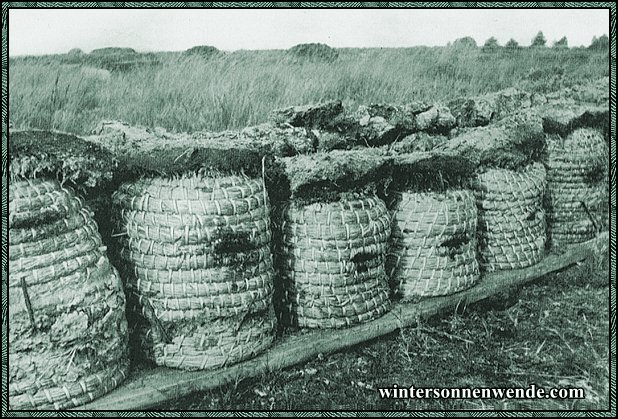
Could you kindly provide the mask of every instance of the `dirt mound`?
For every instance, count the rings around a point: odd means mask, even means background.
[[[72,56],[83,56],[84,54],[84,53],[81,49],[77,48],[72,48],[67,54],[67,55]]]
[[[193,57],[210,58],[218,55],[222,52],[215,47],[207,45],[201,45],[199,46],[195,46],[184,51],[181,56],[184,57]]]
[[[121,55],[137,55],[137,53],[134,49],[130,48],[118,47],[107,47],[103,48],[95,49],[90,52],[90,55],[95,56],[100,56]]]
[[[108,48],[95,49],[91,53],[84,57],[87,64],[111,71],[126,71],[145,66],[155,65],[160,62],[154,53],[138,53],[131,48],[126,48],[110,47]]]
[[[305,43],[303,44],[299,44],[289,49],[288,51],[293,57],[318,61],[324,61],[328,62],[335,61],[339,55],[338,51],[328,45],[319,43]]]

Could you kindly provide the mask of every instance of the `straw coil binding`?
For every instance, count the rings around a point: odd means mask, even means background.
[[[294,202],[284,205],[282,224],[283,241],[281,250],[283,255],[279,269],[284,279],[280,293],[282,299],[280,317],[284,324],[301,327],[345,327],[370,320],[385,313],[391,307],[384,265],[387,242],[391,228],[390,216],[384,203],[376,197],[359,197],[328,203],[317,203],[306,205]]]
[[[123,184],[113,196],[119,214],[121,256],[131,292],[131,304],[136,314],[137,337],[144,353],[159,365],[190,370],[218,368],[255,355],[271,344],[274,324],[268,320],[272,306],[273,277],[272,256],[269,248],[271,237],[268,199],[263,181],[235,175],[227,176],[204,172],[170,177],[144,178],[130,184]],[[235,330],[227,330],[221,326],[227,325]]]
[[[478,175],[473,183],[479,212],[478,235],[480,262],[481,268],[488,272],[499,270],[524,268],[539,262],[543,258],[546,239],[545,226],[545,213],[543,209],[543,198],[546,188],[546,171],[543,165],[534,162],[518,171],[505,169],[491,169]]]
[[[450,190],[443,192],[400,192],[393,214],[394,230],[389,246],[387,262],[387,272],[391,280],[394,293],[400,295],[405,302],[415,298],[450,294],[473,286],[479,279],[479,268],[476,259],[476,245],[475,234],[477,227],[477,212],[474,196],[470,190]]]
[[[128,369],[126,320],[124,316],[124,295],[118,274],[109,264],[91,213],[69,188],[64,187],[54,180],[33,179],[29,180],[12,180],[9,186],[10,197],[9,234],[9,288],[22,291],[9,294],[10,317],[9,344],[9,409],[64,409],[81,405],[110,391],[126,378]],[[84,340],[90,342],[88,351],[81,347]]]
[[[607,188],[607,171],[609,151],[602,135],[594,129],[580,127],[564,139],[556,138],[549,138],[544,162],[548,172],[548,192],[545,198],[545,204],[547,208],[548,234],[552,246],[563,246],[588,240],[607,227],[609,192]]]

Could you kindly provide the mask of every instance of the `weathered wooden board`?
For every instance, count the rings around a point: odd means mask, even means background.
[[[192,393],[211,389],[243,379],[255,377],[267,371],[283,369],[309,360],[320,354],[328,354],[390,333],[401,328],[411,326],[420,319],[425,319],[455,307],[476,302],[491,296],[510,287],[521,285],[554,271],[562,269],[593,255],[603,254],[608,251],[609,238],[606,232],[591,241],[570,247],[564,253],[557,255],[549,255],[537,265],[524,269],[487,274],[478,285],[466,291],[453,295],[427,299],[415,304],[400,304],[395,306],[391,312],[376,320],[349,329],[317,331],[290,337],[277,343],[265,353],[251,360],[219,370],[198,372],[189,372],[164,368],[157,368],[147,371],[134,373],[123,385],[100,399],[78,408],[80,410],[137,410],[146,409]]]

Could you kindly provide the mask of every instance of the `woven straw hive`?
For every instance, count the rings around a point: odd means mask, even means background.
[[[386,313],[390,307],[389,291],[384,265],[387,242],[390,232],[390,217],[384,203],[376,197],[357,197],[330,203],[317,203],[306,205],[292,202],[284,209],[282,227],[283,237],[281,270],[285,299],[282,317],[283,324],[309,328],[329,328],[344,327],[374,319]]]
[[[55,181],[41,180],[14,180],[9,185],[9,231],[8,235],[9,247],[9,409],[65,409],[85,404],[110,391],[126,378],[128,370],[128,334],[125,313],[125,299],[120,278],[109,262],[92,214],[72,192]]]
[[[583,128],[574,131],[563,140],[559,136],[548,140],[548,151],[544,162],[547,169],[548,185],[546,197],[546,207],[548,211],[548,234],[553,246],[557,246],[581,242],[594,238],[597,232],[605,228],[607,223],[608,193],[607,165],[609,153],[607,145],[601,134],[592,129]]]
[[[544,256],[546,237],[545,214],[543,208],[543,196],[546,184],[546,171],[541,163],[533,163],[518,171],[503,169],[490,169],[481,174],[472,182],[478,209],[478,237],[481,269],[490,271],[525,268],[539,262]]]
[[[191,370],[216,368],[252,357],[267,348],[273,342],[274,314],[272,307],[273,269],[270,247],[271,235],[268,199],[262,182],[242,176],[223,176],[200,172],[196,174],[173,178],[151,178],[123,184],[114,195],[114,202],[120,209],[122,234],[120,256],[128,269],[126,277],[131,306],[130,314],[135,317],[136,336],[146,356],[160,365]]]
[[[478,281],[480,274],[476,254],[477,211],[473,194],[467,190],[449,190],[445,192],[402,193],[394,211],[392,232],[387,261],[387,271],[393,283],[394,291],[402,295],[403,300],[416,296],[434,296],[451,294],[471,287]]]

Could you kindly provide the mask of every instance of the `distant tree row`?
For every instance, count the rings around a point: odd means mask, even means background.
[[[498,40],[493,36],[486,40],[481,49],[486,52],[492,52],[504,47],[507,50],[516,50],[522,48],[518,43],[518,42],[511,38],[503,47],[499,45]],[[609,39],[607,35],[603,35],[599,37],[594,36],[588,49],[595,50],[606,50],[609,45]],[[471,37],[464,37],[458,39],[453,42],[452,46],[456,48],[469,49],[473,49],[477,48],[477,42]],[[532,39],[530,47],[535,48],[543,48],[547,47],[547,40],[542,31],[539,31],[536,36]],[[552,47],[558,49],[569,49],[568,42],[566,35],[553,43]]]

